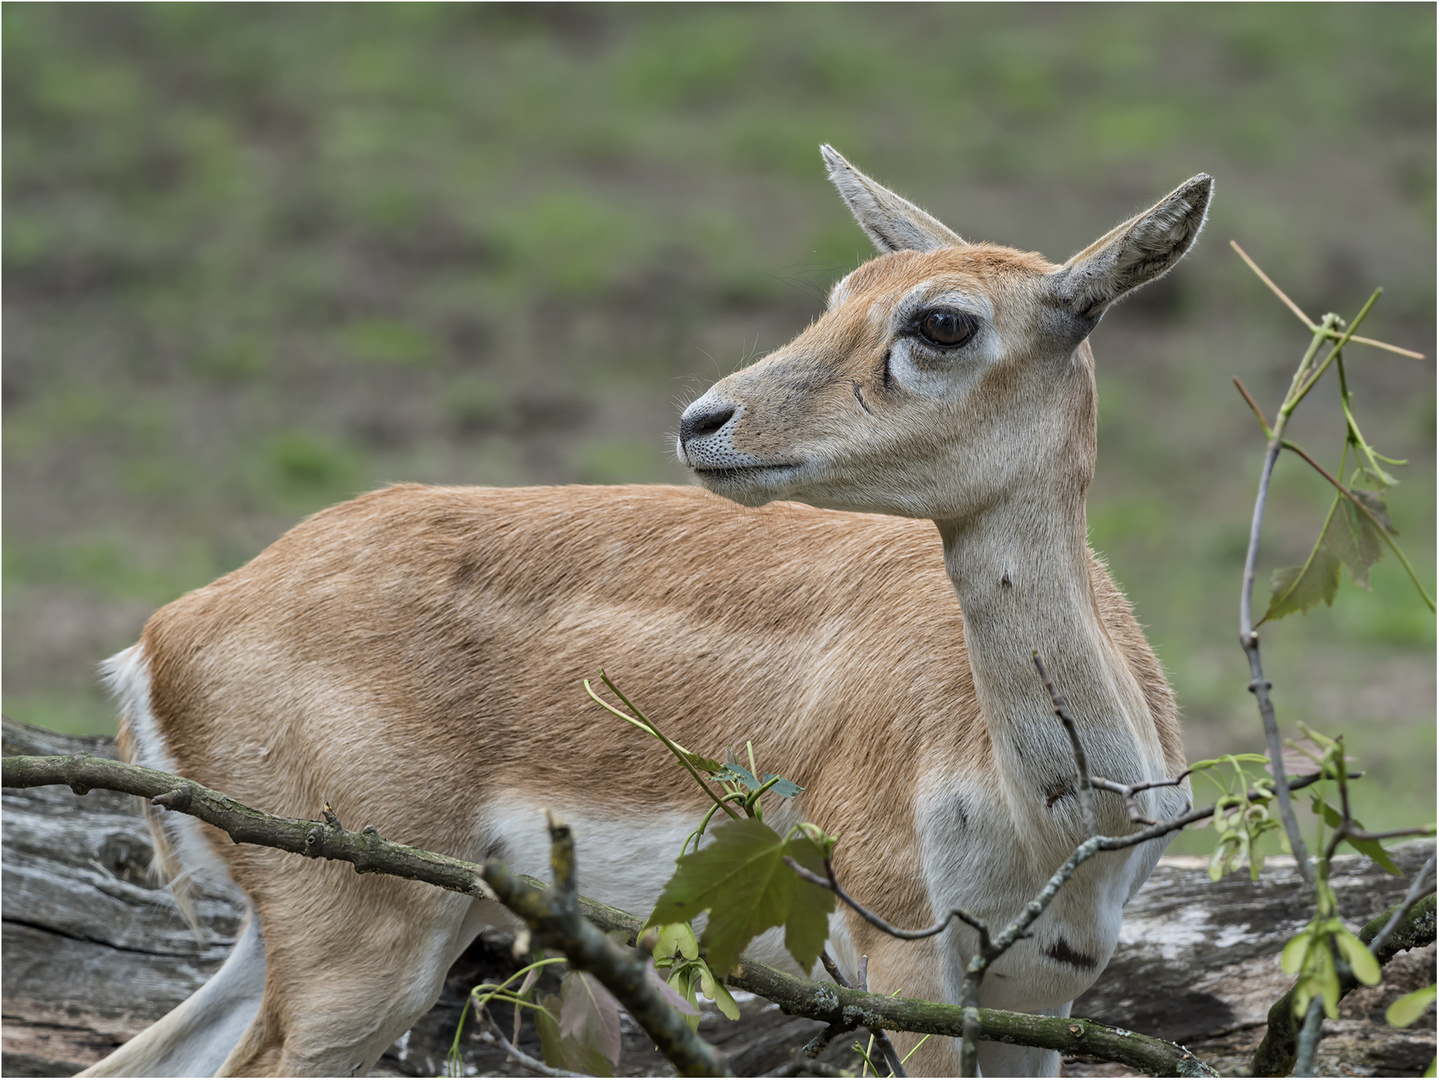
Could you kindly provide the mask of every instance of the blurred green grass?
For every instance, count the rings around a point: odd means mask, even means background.
[[[869,251],[824,181],[815,147],[825,140],[963,232],[1063,257],[1197,170],[1219,178],[1210,228],[1182,270],[1116,311],[1095,334],[1101,385],[1101,462],[1090,506],[1091,537],[1131,596],[1181,696],[1191,756],[1258,747],[1258,728],[1235,635],[1238,576],[1262,442],[1228,379],[1235,374],[1272,410],[1306,336],[1223,245],[1234,236],[1310,311],[1354,311],[1375,284],[1387,290],[1365,331],[1434,356],[1434,9],[1415,5],[515,6],[511,5],[4,6],[4,707],[17,717],[74,730],[109,730],[114,722],[92,679],[95,661],[131,641],[151,608],[243,562],[303,514],[389,480],[471,483],[683,481],[668,449],[679,405],[716,377],[786,340],[817,312],[825,288]],[[1365,820],[1376,828],[1432,814],[1435,626],[1389,558],[1375,569],[1373,594],[1345,586],[1335,607],[1265,629],[1266,655],[1284,723],[1302,717],[1339,732],[1376,773]],[[1434,365],[1351,349],[1359,417],[1382,451],[1413,460],[1391,501],[1408,552],[1434,591]],[[1323,483],[1288,461],[1281,467],[1262,559],[1263,570],[1300,561],[1328,502]],[[1300,414],[1295,438],[1332,464],[1340,445],[1332,388]]]

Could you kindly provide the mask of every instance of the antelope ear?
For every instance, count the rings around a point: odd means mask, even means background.
[[[882,254],[899,250],[932,251],[943,247],[964,246],[964,241],[941,223],[920,209],[861,173],[829,145],[821,145],[821,152],[830,178],[857,221]]]
[[[1051,276],[1051,295],[1060,305],[1077,315],[1097,321],[1110,304],[1131,291],[1165,274],[1188,252],[1204,224],[1213,184],[1211,176],[1199,173],[1153,207],[1109,232],[1073,257]]]

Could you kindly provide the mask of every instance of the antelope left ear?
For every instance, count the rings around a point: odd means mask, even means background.
[[[1204,223],[1213,186],[1212,177],[1200,173],[1147,211],[1115,228],[1075,256],[1051,275],[1051,294],[1056,302],[1074,314],[1097,321],[1110,304],[1131,291],[1165,274],[1188,252]]]
[[[926,252],[953,246],[965,246],[963,239],[930,215],[862,173],[829,145],[821,145],[821,152],[830,178],[854,216],[881,254],[905,249]]]

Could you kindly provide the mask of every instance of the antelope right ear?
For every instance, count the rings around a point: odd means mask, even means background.
[[[826,143],[820,148],[830,178],[857,221],[882,254],[905,249],[926,252],[953,246],[965,246],[963,239],[925,212],[860,172]]]
[[[1073,314],[1097,321],[1109,305],[1127,293],[1165,274],[1188,252],[1204,223],[1213,185],[1210,175],[1198,174],[1147,211],[1115,228],[1072,258],[1051,276],[1051,296]]]

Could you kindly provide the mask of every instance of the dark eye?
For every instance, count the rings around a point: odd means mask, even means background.
[[[965,344],[973,335],[978,326],[974,317],[963,313],[952,311],[934,311],[922,316],[917,327],[919,335],[930,344],[947,348]]]

